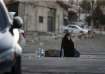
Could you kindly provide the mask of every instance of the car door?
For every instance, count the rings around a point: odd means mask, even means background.
[[[72,26],[73,30],[71,31],[74,33],[80,33],[81,30],[76,26]]]
[[[70,32],[72,32],[75,28],[72,26],[68,26],[69,33]]]
[[[70,32],[76,33],[75,32],[77,31],[77,27],[73,26],[69,26]]]

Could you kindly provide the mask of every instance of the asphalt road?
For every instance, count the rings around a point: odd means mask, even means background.
[[[52,58],[54,57],[50,58],[52,57],[47,58],[43,57],[39,58],[34,56],[36,55],[33,54],[24,54],[23,57],[24,57],[22,61],[22,68],[23,74],[35,74],[33,73],[44,74],[42,73],[47,74],[51,74],[49,73],[54,74],[105,74],[105,64],[104,66],[105,60],[105,56],[103,55],[81,55],[81,57],[79,58]]]
[[[100,55],[101,54],[105,54],[105,35],[101,35],[99,34],[94,37],[96,38],[90,39],[84,39],[72,38],[74,42],[75,46],[75,48],[79,51],[80,51],[81,54],[85,55],[92,54],[90,55],[94,54],[95,56],[95,54]],[[39,40],[33,40],[33,42],[29,43],[28,41],[27,45],[23,51],[25,53],[35,53],[36,50],[40,47],[41,47],[45,49],[45,50],[48,49],[60,50],[61,42],[61,38],[54,39],[52,38],[48,39],[44,39],[43,37]],[[40,46],[40,42],[44,44],[41,46]]]
[[[61,42],[61,38],[56,39],[44,40],[39,40],[41,41],[39,42],[38,40],[37,40],[33,42],[34,44],[27,45],[26,49],[24,49],[22,59],[22,70],[23,74],[105,74],[105,36],[103,35],[96,35],[94,39],[79,39],[73,38],[75,44],[75,48],[76,46],[77,50],[79,50],[81,54],[80,58],[58,58],[60,57],[52,58],[54,57],[44,58],[46,57],[39,58],[35,56],[35,51],[38,47],[42,47],[46,49],[54,49],[59,50]],[[42,46],[41,46],[38,44],[41,42],[45,44]]]

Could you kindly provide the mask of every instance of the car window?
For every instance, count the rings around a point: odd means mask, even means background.
[[[71,28],[77,29],[77,27],[73,26],[68,26]]]
[[[2,30],[6,28],[9,22],[8,21],[8,17],[7,19],[6,13],[1,3],[0,4],[0,30]]]

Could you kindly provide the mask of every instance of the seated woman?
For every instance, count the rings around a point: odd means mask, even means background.
[[[62,56],[62,51],[64,51],[64,57],[79,57],[80,55],[80,53],[75,49],[73,41],[72,41],[70,33],[66,33],[62,40],[61,47],[61,53],[60,53]]]

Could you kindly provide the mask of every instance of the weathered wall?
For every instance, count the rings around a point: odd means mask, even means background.
[[[23,18],[25,23],[24,22],[24,27],[25,31],[38,31],[47,32],[48,29],[47,28],[48,24],[47,26],[48,18],[47,19],[48,15],[48,12],[50,8],[52,8],[56,9],[56,17],[55,21],[56,19],[55,23],[56,27],[55,28],[56,31],[54,32],[59,32],[61,27],[61,25],[63,25],[64,12],[63,8],[59,6],[60,5],[55,2],[50,2],[46,1],[48,2],[37,2],[36,4],[32,3],[22,2],[19,3],[19,9],[18,14]],[[43,16],[43,23],[39,23],[39,16]]]
[[[30,4],[26,3],[20,3],[19,5],[19,9],[18,14],[23,18],[24,22],[24,27],[25,31],[35,31],[36,29],[37,24],[36,26],[36,18],[37,20],[36,15],[37,12],[36,11],[36,6],[33,6],[35,5],[28,3]]]
[[[8,4],[12,4],[14,0],[4,0],[4,1],[8,6]]]
[[[47,22],[48,18],[47,20],[48,12],[48,8],[44,7],[39,7],[41,6],[37,7],[37,31],[46,32],[47,32]],[[43,23],[40,23],[39,20],[39,16],[42,16],[43,18]]]
[[[57,6],[56,19],[56,32],[61,32],[61,26],[63,25],[64,19],[63,21],[64,17],[64,12],[63,8],[62,8],[58,6]]]

